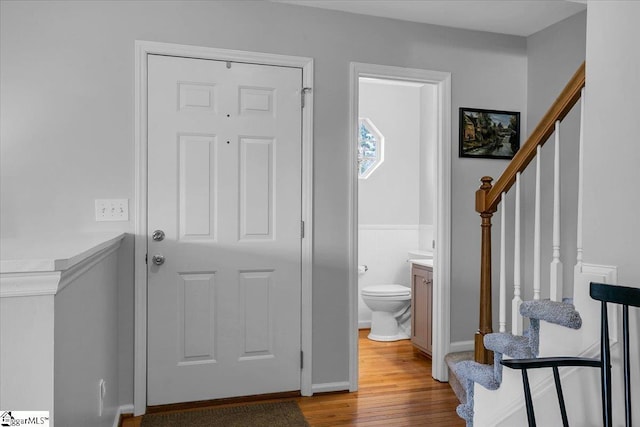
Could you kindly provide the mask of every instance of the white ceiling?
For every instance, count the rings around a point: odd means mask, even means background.
[[[522,36],[529,36],[551,25],[586,9],[586,4],[580,0],[567,1],[561,0],[272,0],[272,1],[348,12],[444,26]]]

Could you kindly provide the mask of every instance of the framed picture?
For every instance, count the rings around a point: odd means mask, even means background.
[[[505,159],[511,159],[520,147],[520,112],[515,112],[469,108],[459,108],[459,157]]]

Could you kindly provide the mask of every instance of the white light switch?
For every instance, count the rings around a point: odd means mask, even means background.
[[[128,208],[128,199],[95,199],[95,211],[96,221],[129,221]]]

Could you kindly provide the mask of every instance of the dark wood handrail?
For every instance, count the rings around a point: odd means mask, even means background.
[[[484,347],[483,339],[485,335],[492,332],[491,251],[491,218],[496,211],[503,193],[509,190],[515,182],[517,173],[522,171],[526,168],[536,155],[537,147],[544,145],[555,130],[555,122],[564,119],[581,97],[581,91],[585,84],[585,63],[583,62],[527,140],[517,152],[498,180],[492,185],[493,178],[486,176],[481,179],[482,185],[476,192],[476,210],[482,217],[480,293],[480,311],[479,328],[474,338],[475,349],[474,354],[476,362],[485,364],[492,363],[493,357],[492,353]]]
[[[581,90],[585,85],[585,63],[583,62],[561,93],[543,117],[538,125],[523,145],[516,153],[511,161],[500,177],[488,192],[479,190],[476,199],[476,212],[481,213],[495,212],[501,198],[502,193],[508,191],[514,183],[518,172],[522,172],[535,157],[538,145],[543,146],[555,130],[555,122],[564,119],[581,97]]]

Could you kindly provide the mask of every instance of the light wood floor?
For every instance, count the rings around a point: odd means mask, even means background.
[[[312,397],[294,397],[311,427],[357,426],[440,426],[453,427],[466,425],[455,413],[458,401],[448,384],[436,381],[431,378],[431,361],[413,348],[409,340],[385,343],[369,341],[366,337],[368,330],[361,330],[359,343],[360,363],[359,391],[354,393],[333,393],[319,394]],[[139,427],[142,417],[125,418],[122,427]]]

